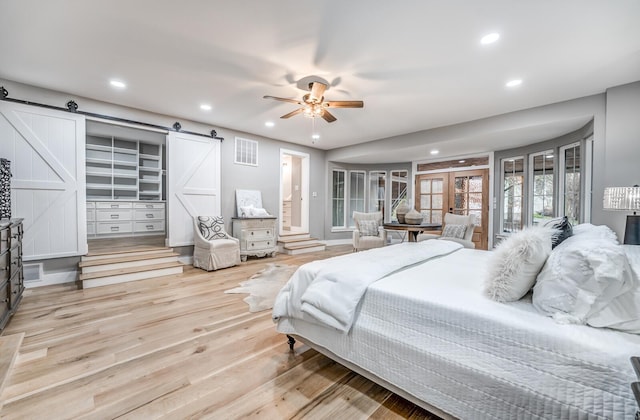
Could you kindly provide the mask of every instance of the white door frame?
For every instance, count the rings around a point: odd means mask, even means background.
[[[310,201],[309,194],[310,154],[288,149],[281,148],[280,153],[279,172],[280,176],[279,189],[279,204],[278,202],[279,214],[278,223],[280,235],[290,234],[309,233],[309,207]],[[283,228],[283,165],[285,155],[295,156],[301,158],[302,167],[301,174],[301,180],[300,191],[302,203],[301,210],[301,226],[299,230],[298,229],[285,232]]]

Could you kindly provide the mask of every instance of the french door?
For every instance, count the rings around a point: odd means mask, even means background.
[[[442,223],[446,212],[462,215],[472,215],[476,226],[474,230],[473,241],[478,249],[487,249],[488,245],[489,184],[489,174],[488,169],[472,170],[419,175],[416,178],[416,209],[423,214],[423,223]]]

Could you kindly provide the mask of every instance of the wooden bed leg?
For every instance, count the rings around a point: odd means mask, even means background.
[[[294,350],[295,339],[292,336],[288,335],[286,335],[288,339],[288,344],[291,352],[292,351]]]

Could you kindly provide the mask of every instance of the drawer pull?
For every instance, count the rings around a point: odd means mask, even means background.
[[[111,208],[117,208],[120,206],[117,204],[111,204]]]
[[[152,214],[147,213],[146,216],[148,218],[152,218],[155,216]]]
[[[111,229],[111,231],[118,231],[119,229],[119,227],[117,226],[113,226],[109,229]]]
[[[254,232],[251,232],[251,235],[254,235]]]
[[[146,228],[150,230],[151,230],[155,227],[152,225],[146,225]]]
[[[119,219],[119,214],[112,214],[110,215],[111,219]]]

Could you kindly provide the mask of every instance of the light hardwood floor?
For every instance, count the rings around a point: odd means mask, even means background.
[[[285,337],[276,332],[269,311],[250,313],[242,300],[245,295],[223,293],[272,262],[300,265],[309,261],[351,252],[351,246],[338,246],[320,252],[295,256],[279,255],[275,258],[251,259],[239,266],[210,273],[187,266],[183,274],[77,291],[73,284],[27,289],[20,307],[2,335],[25,333],[19,356],[0,396],[3,402],[0,417],[9,419],[44,418],[104,419],[197,418],[227,419],[250,417],[264,419],[307,418],[360,419],[437,418],[298,342],[290,354]]]

